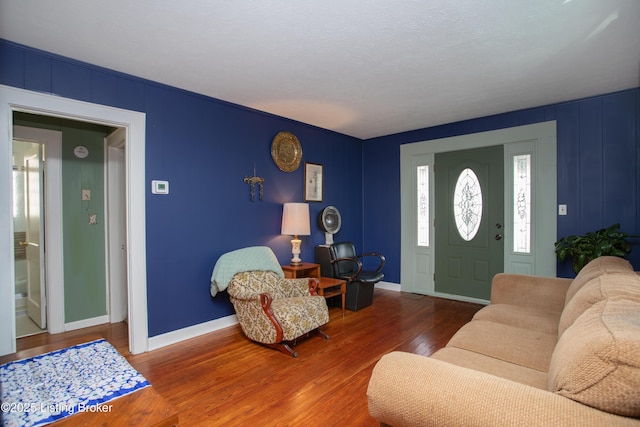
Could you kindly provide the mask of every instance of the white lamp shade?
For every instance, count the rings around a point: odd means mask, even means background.
[[[284,203],[283,210],[281,234],[286,235],[310,235],[309,205],[306,203]]]

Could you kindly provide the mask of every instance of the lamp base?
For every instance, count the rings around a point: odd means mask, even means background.
[[[300,265],[302,262],[301,258],[299,257],[300,253],[300,249],[301,241],[300,239],[295,238],[291,240],[292,248],[292,253],[293,257],[291,261],[291,265]]]

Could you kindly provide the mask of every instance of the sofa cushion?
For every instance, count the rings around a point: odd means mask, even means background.
[[[640,277],[632,271],[624,271],[615,273],[603,274],[590,280],[579,289],[567,304],[561,315],[558,325],[558,335],[560,336],[582,313],[593,305],[606,299],[618,296],[634,298],[640,298]]]
[[[508,362],[467,350],[451,347],[446,347],[439,350],[429,357],[444,361],[459,366],[483,372],[513,381],[541,389],[547,390],[548,377],[547,373]]]
[[[473,318],[475,320],[482,320],[504,324],[516,327],[539,332],[556,335],[558,330],[558,325],[560,313],[545,311],[530,307],[507,304],[492,304],[483,308],[476,313]]]
[[[619,257],[609,256],[602,256],[590,262],[582,268],[567,290],[565,298],[565,306],[570,301],[579,289],[592,279],[604,274],[633,271],[633,268],[627,260]]]
[[[614,297],[595,304],[584,312],[561,336],[552,357],[549,373],[549,390],[566,397],[601,410],[620,415],[636,417],[640,416],[640,301],[618,297]]]
[[[529,330],[499,323],[480,320],[472,320],[457,331],[445,347],[453,347],[467,350],[543,372],[548,372],[550,360],[557,341],[557,336]]]

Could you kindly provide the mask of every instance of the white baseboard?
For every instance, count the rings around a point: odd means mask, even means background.
[[[231,326],[239,323],[235,314],[207,322],[152,337],[149,338],[147,348],[150,351],[174,344]],[[400,292],[400,284],[388,282],[378,282],[375,286],[379,288]]]
[[[427,293],[423,294],[423,295],[436,297],[466,302],[478,303],[479,304],[488,305],[490,301],[481,299],[450,294],[444,293],[434,292],[432,293]],[[401,292],[401,285],[396,283],[381,281],[383,282],[379,282],[374,286],[377,288],[400,292]]]
[[[457,295],[453,294],[434,292],[427,295],[431,296],[458,301],[475,303],[485,305],[489,305],[491,301],[487,300]]]
[[[400,292],[401,290],[401,285],[396,283],[388,282],[381,281],[381,282],[376,283],[375,286],[377,288],[383,289]]]
[[[235,314],[207,322],[152,337],[148,339],[147,351],[151,351],[189,339],[193,338],[228,327],[239,323]],[[375,286],[379,288],[400,292],[400,285],[389,282],[378,282]]]
[[[189,339],[193,338],[231,326],[238,324],[237,316],[234,314],[225,317],[173,331],[152,337],[148,338],[147,350],[151,351]]]
[[[147,351],[151,351],[189,339],[213,332],[239,323],[235,314],[211,321],[170,332],[149,338],[148,341]],[[399,292],[401,291],[401,285],[396,283],[382,281],[377,283],[374,287],[382,289]],[[463,301],[487,304],[487,301],[444,294],[434,295],[435,296]]]
[[[64,324],[64,331],[70,331],[99,325],[109,323],[109,316],[107,315],[86,319],[81,320],[67,323]],[[51,334],[55,332],[50,331]]]

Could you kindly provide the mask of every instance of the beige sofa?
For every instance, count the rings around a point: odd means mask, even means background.
[[[640,293],[640,277],[626,260],[613,257],[601,257],[586,265],[574,280],[499,273],[492,282],[491,304],[483,308],[453,336],[447,345],[429,357],[401,352],[385,354],[374,368],[367,391],[370,414],[382,424],[397,426],[595,426],[640,425]]]

